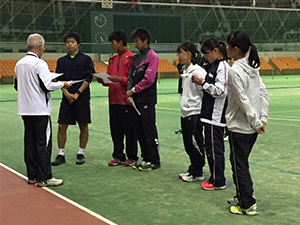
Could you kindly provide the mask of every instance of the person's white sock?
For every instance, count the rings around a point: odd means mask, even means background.
[[[57,154],[64,156],[65,154],[65,150],[66,149],[62,148],[57,149],[59,150],[59,153]]]
[[[84,155],[85,151],[85,150],[86,149],[82,148],[79,147],[78,155],[79,154],[80,154]]]

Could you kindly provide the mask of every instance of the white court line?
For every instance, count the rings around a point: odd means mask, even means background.
[[[71,200],[56,192],[46,187],[41,187],[45,190],[56,196],[69,203],[78,208],[95,217],[110,225],[118,225],[96,213],[77,203]],[[0,166],[1,166],[6,169],[20,177],[26,180],[27,180],[27,177],[20,173],[5,165],[0,162]]]
[[[300,122],[300,119],[288,118],[273,117],[269,117],[269,120],[278,120],[287,121]],[[157,107],[155,108],[165,110],[176,111],[180,111],[180,109],[171,108],[163,107]]]
[[[280,118],[272,117],[268,119],[271,120],[280,120],[287,121],[300,122],[300,119],[286,118]]]

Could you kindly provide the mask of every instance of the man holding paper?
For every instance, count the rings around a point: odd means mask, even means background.
[[[56,69],[56,73],[63,73],[62,76],[57,77],[57,80],[66,80],[73,85],[69,89],[63,88],[61,89],[63,93],[60,108],[58,122],[59,123],[58,130],[57,139],[59,152],[56,158],[52,163],[53,166],[62,164],[66,162],[65,157],[65,146],[67,135],[67,129],[69,125],[76,125],[76,121],[78,123],[80,131],[79,150],[77,156],[76,164],[83,164],[85,161],[84,153],[88,140],[89,133],[88,128],[88,124],[91,123],[90,108],[90,93],[89,84],[92,80],[94,71],[94,65],[92,59],[88,56],[80,52],[79,49],[81,39],[79,34],[70,32],[65,37],[65,44],[68,51],[68,54],[58,59]]]
[[[62,179],[53,178],[51,166],[52,140],[52,132],[50,115],[52,110],[51,97],[50,92],[62,88],[69,88],[70,84],[67,82],[52,82],[50,72],[47,63],[41,59],[45,49],[44,45],[46,40],[39,34],[30,34],[27,40],[27,47],[28,51],[26,55],[21,59],[17,63],[14,70],[14,87],[18,93],[18,115],[21,116],[24,123],[24,159],[27,171],[28,184],[35,184],[40,187],[53,186],[57,186],[63,183]]]
[[[114,50],[118,52],[109,59],[107,71],[108,75],[108,80],[99,78],[96,80],[104,86],[108,86],[109,106],[110,129],[114,147],[112,157],[114,158],[107,164],[110,166],[115,166],[123,164],[126,166],[133,166],[137,159],[137,143],[133,120],[135,114],[133,107],[128,104],[126,100],[127,83],[128,73],[131,66],[133,54],[126,46],[127,44],[127,37],[126,33],[120,30],[114,30],[109,37],[113,51]],[[124,153],[124,135],[126,138],[126,148],[125,146],[126,156]]]

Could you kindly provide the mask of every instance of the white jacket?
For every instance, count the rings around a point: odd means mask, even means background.
[[[190,64],[187,68],[183,67],[183,74],[181,74],[182,80],[182,86],[183,90],[181,95],[180,96],[180,101],[181,117],[185,118],[186,117],[188,116],[200,114],[201,110],[202,101],[203,93],[203,89],[201,85],[198,85],[194,83],[192,83],[192,76],[196,76],[200,77],[205,78],[206,72],[203,68],[196,64]]]
[[[267,91],[265,86],[261,79],[259,73],[259,69],[252,68],[248,63],[248,59],[246,56],[245,58],[238,60],[233,63],[232,67],[229,71],[228,82],[228,106],[226,112],[226,123],[229,131],[246,134],[250,134],[254,133],[263,126],[262,121],[267,122],[268,118],[269,102]]]
[[[63,87],[64,83],[60,81],[58,82],[52,82],[52,77],[49,70],[47,63],[43,60],[39,58],[36,54],[32,52],[28,52],[27,55],[18,61],[15,67],[15,72],[14,83],[15,87],[18,92],[18,115],[25,116],[32,115],[39,116],[50,115],[52,108],[51,101],[51,97],[49,91],[57,90]]]

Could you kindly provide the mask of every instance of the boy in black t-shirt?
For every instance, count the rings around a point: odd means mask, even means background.
[[[80,131],[80,137],[79,150],[77,156],[76,164],[83,164],[85,161],[84,153],[88,140],[89,133],[88,128],[88,124],[91,123],[90,108],[90,93],[89,84],[92,80],[94,69],[94,65],[92,59],[88,56],[80,52],[79,49],[81,38],[77,33],[68,33],[65,37],[65,44],[68,51],[68,54],[58,59],[56,69],[56,73],[63,73],[63,75],[57,78],[58,80],[77,81],[81,81],[74,84],[68,89],[62,88],[63,95],[60,107],[58,122],[59,123],[58,130],[57,139],[59,152],[56,158],[52,163],[53,166],[65,163],[65,146],[67,135],[67,129],[69,125],[74,125],[78,123]]]

